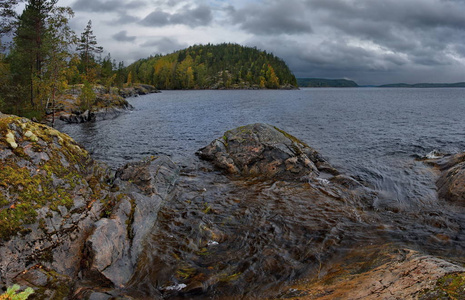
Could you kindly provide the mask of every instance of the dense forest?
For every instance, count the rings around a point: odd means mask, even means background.
[[[353,81],[344,79],[332,79],[312,78],[298,78],[297,80],[299,87],[358,87],[358,84]]]
[[[160,89],[256,88],[279,88],[297,86],[297,81],[284,62],[270,53],[234,44],[195,46],[163,56],[159,55],[140,60],[127,67],[121,62],[117,63],[110,54],[102,55],[104,50],[97,42],[97,38],[93,33],[91,19],[79,36],[70,28],[69,22],[75,16],[71,8],[57,6],[58,0],[0,0],[0,112],[40,119],[55,112],[64,102],[74,100],[83,112],[95,106],[98,100],[94,91],[106,89],[105,96],[114,97],[122,89],[138,83],[151,84]],[[21,14],[16,13],[19,2],[25,2],[25,7]],[[2,44],[1,41],[11,41]]]
[[[132,81],[150,84],[154,85],[161,89],[184,89],[249,88],[254,87],[275,89],[287,86],[297,86],[296,79],[283,60],[270,53],[241,45],[226,43],[217,45],[197,45],[163,56],[159,55],[139,60],[126,68]]]
[[[70,88],[78,86],[81,91],[78,101],[83,109],[89,109],[97,99],[92,87],[98,84],[105,86],[110,91],[112,86],[123,87],[127,80],[127,74],[122,63],[117,64],[109,54],[102,58],[103,47],[98,46],[96,37],[93,33],[91,20],[79,36],[69,27],[69,20],[75,16],[71,8],[57,6],[57,0],[0,0],[0,35],[1,41],[12,41],[0,45],[0,111],[13,114],[41,119],[45,114],[49,114],[55,110],[55,102],[69,94]],[[15,13],[19,2],[25,2],[25,7],[21,14]]]

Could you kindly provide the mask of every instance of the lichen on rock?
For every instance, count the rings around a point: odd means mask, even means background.
[[[230,130],[226,132],[222,138],[216,139],[207,146],[198,151],[197,155],[206,160],[212,161],[214,165],[224,170],[228,173],[237,175],[267,178],[276,178],[286,180],[292,180],[304,178],[310,176],[316,176],[322,169],[330,170],[334,173],[337,173],[322,157],[319,153],[307,145],[291,135],[273,126],[267,124],[257,123]]]

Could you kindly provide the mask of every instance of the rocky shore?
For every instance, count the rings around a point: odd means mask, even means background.
[[[135,97],[152,93],[159,93],[160,91],[153,86],[144,84],[134,84],[133,86],[120,89],[111,88],[110,90],[102,86],[94,86],[93,90],[96,96],[95,102],[90,109],[82,109],[79,104],[79,98],[82,92],[83,85],[74,86],[68,90],[62,98],[58,102],[54,112],[48,115],[47,120],[49,124],[59,121],[67,123],[83,123],[91,121],[107,119],[112,119],[132,108],[125,99],[131,97]]]
[[[464,296],[465,270],[462,266],[410,249],[381,244],[341,253],[339,257],[332,255],[337,247],[345,245],[345,237],[336,230],[337,219],[345,218],[354,224],[371,217],[363,212],[369,210],[376,194],[351,176],[339,172],[316,151],[286,132],[268,124],[254,124],[232,129],[196,153],[203,160],[188,166],[179,166],[165,156],[151,157],[113,171],[95,160],[68,136],[50,127],[21,118],[0,113],[0,289],[16,284],[35,289],[34,299],[153,299],[182,296],[193,297],[227,287],[230,282],[245,286],[250,283],[243,265],[232,271],[223,266],[200,263],[206,269],[199,271],[187,266],[178,251],[170,256],[180,266],[157,264],[150,257],[154,243],[162,244],[172,238],[169,234],[166,240],[159,240],[156,234],[160,214],[167,220],[169,211],[182,215],[193,212],[172,209],[176,204],[191,205],[197,200],[218,197],[232,197],[231,205],[246,205],[234,197],[234,188],[254,193],[253,186],[271,182],[271,187],[261,190],[259,198],[274,194],[291,199],[297,198],[305,214],[315,214],[313,233],[298,224],[292,228],[293,235],[284,237],[275,251],[269,247],[259,253],[263,260],[257,266],[273,277],[286,279],[283,263],[307,268],[296,257],[302,257],[312,272],[302,269],[303,281],[281,289],[278,294],[265,295],[270,298],[323,299],[457,299]],[[464,200],[465,163],[463,154],[442,163],[438,189],[441,198],[463,206]],[[198,259],[205,257],[210,246],[228,242],[228,236],[211,222],[200,226],[202,237],[197,246],[190,236],[184,240],[188,247],[194,247]],[[199,213],[214,218],[223,208],[208,206],[204,200],[200,200],[203,207]],[[285,245],[294,240],[299,244],[304,235],[308,243],[296,249],[287,249]],[[177,285],[168,285],[174,279],[157,273],[165,270],[174,271]],[[273,217],[286,216],[287,208],[283,206]],[[266,218],[261,224],[273,232],[270,220]],[[277,259],[279,251],[290,251],[285,255]],[[219,190],[218,185],[227,186],[226,191]],[[177,218],[169,227],[182,222]],[[255,208],[246,206],[245,213]]]

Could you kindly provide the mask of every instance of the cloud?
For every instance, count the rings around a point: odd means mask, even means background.
[[[108,23],[112,25],[115,24],[123,25],[128,24],[139,22],[141,20],[137,17],[135,17],[123,12],[119,14],[117,19],[115,20],[109,21]]]
[[[143,7],[148,4],[142,0],[127,1],[123,0],[109,0],[105,1],[99,0],[77,0],[72,6],[73,9],[78,12],[80,11],[85,12],[99,12],[104,13],[125,11],[129,9],[134,10]]]
[[[227,8],[232,23],[238,25],[241,29],[254,34],[261,35],[292,34],[311,33],[312,29],[309,18],[307,16],[308,7],[302,1],[294,0],[289,0],[285,1],[279,0],[270,0],[263,3],[252,3],[238,9],[231,6]]]
[[[140,24],[147,26],[156,27],[160,27],[165,26],[170,24],[170,14],[160,11],[156,10],[151,13],[142,20],[141,19]]]
[[[169,13],[157,9],[145,17],[140,23],[145,26],[154,27],[160,27],[170,25],[176,25],[180,24],[185,25],[192,27],[205,26],[209,25],[213,19],[213,14],[211,8],[204,5],[200,5],[194,8],[190,8],[189,6],[185,6],[177,12],[173,13]]]
[[[149,40],[139,46],[141,47],[150,48],[157,51],[159,53],[164,53],[164,54],[173,52],[179,50],[183,49],[189,46],[189,45],[185,43],[181,43],[175,39],[170,38],[166,37],[161,37],[163,38],[157,38]]]
[[[282,57],[298,77],[351,78],[362,84],[403,81],[409,83],[420,81],[465,81],[465,13],[465,0],[457,0],[255,0],[63,0],[59,2],[71,2],[77,17],[72,22],[74,28],[82,29],[89,19],[93,19],[95,34],[106,50],[115,53],[125,60],[157,53],[169,53],[193,44],[231,42],[257,47]],[[119,42],[136,41],[140,43],[138,49],[122,49]]]
[[[136,40],[136,36],[129,36],[128,37],[126,29],[117,33],[112,36],[116,41],[125,42],[131,42]]]

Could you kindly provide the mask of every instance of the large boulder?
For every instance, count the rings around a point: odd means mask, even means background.
[[[459,205],[465,206],[465,153],[461,153],[446,159],[445,161],[439,162],[440,170],[441,168],[442,173],[440,177],[437,182],[438,194],[440,198]]]
[[[34,288],[37,299],[58,299],[95,297],[93,290],[122,288],[132,277],[145,245],[144,239],[153,230],[160,208],[171,196],[178,174],[178,167],[167,157],[154,157],[141,162],[128,165],[115,173],[103,165],[93,160],[87,152],[68,136],[49,127],[23,118],[0,114],[0,291],[15,283]]]
[[[197,152],[198,156],[205,160],[213,162],[213,164],[231,174],[246,176],[292,180],[318,175],[319,171],[327,171],[334,174],[337,173],[315,150],[291,135],[273,126],[266,124],[258,123],[237,128],[226,132],[223,137],[215,140],[208,145]]]
[[[43,292],[60,281],[69,292],[70,279],[76,276],[80,269],[82,247],[88,235],[92,232],[94,223],[100,218],[101,211],[112,197],[107,186],[108,178],[107,169],[94,161],[89,154],[68,136],[44,125],[35,123],[27,119],[6,115],[0,115],[0,288],[18,282],[41,288]],[[58,275],[61,279],[54,280]]]

